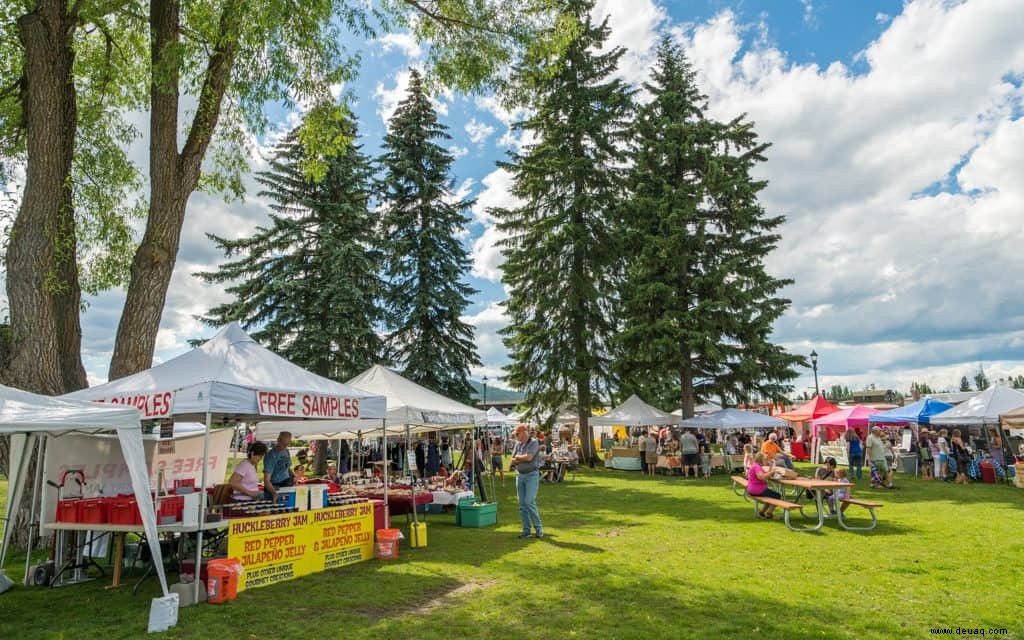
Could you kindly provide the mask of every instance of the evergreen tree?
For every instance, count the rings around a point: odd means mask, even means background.
[[[476,291],[463,281],[471,265],[467,251],[459,239],[459,232],[468,221],[464,211],[473,204],[472,200],[455,201],[449,172],[454,157],[437,142],[448,140],[447,127],[441,124],[424,90],[419,74],[413,70],[407,95],[390,120],[383,147],[383,201],[381,221],[390,334],[388,338],[390,356],[403,367],[405,377],[447,396],[469,403],[472,390],[468,377],[471,366],[480,364],[474,340],[474,328],[460,319]]]
[[[979,391],[984,391],[992,385],[984,372],[983,368],[979,366],[979,370],[977,372],[974,376],[975,388]]]
[[[970,383],[968,380],[967,376],[962,376],[959,387],[960,392],[966,392],[971,391]]]
[[[756,198],[765,185],[750,175],[767,145],[758,142],[750,124],[739,119],[723,124],[706,117],[707,100],[696,87],[694,73],[681,49],[666,38],[660,43],[651,82],[644,85],[653,99],[640,108],[636,124],[631,181],[633,196],[623,227],[629,259],[621,294],[622,330],[616,339],[616,370],[626,391],[648,391],[647,397],[680,405],[686,417],[692,416],[695,403],[711,394],[745,403],[757,398],[782,399],[791,388],[785,382],[797,377],[792,367],[802,361],[771,342],[772,325],[790,304],[775,294],[790,281],[773,278],[764,270],[763,261],[779,239],[773,232],[783,218],[766,216]],[[675,391],[671,399],[661,396],[670,380]]]
[[[334,380],[348,379],[381,359],[382,342],[376,330],[382,315],[380,308],[379,256],[374,247],[374,226],[368,209],[373,167],[354,142],[326,160],[326,175],[317,183],[303,176],[306,155],[300,142],[301,127],[291,132],[277,147],[269,170],[258,174],[257,180],[265,189],[259,193],[271,200],[270,225],[258,228],[252,236],[236,239],[209,236],[227,256],[236,258],[221,265],[216,271],[195,274],[208,283],[234,283],[226,289],[235,299],[211,309],[203,320],[215,326],[238,320],[247,330],[254,328],[253,337],[297,365]],[[341,115],[336,121],[338,135],[355,140],[356,122]]]
[[[591,19],[592,0],[567,0],[563,20],[578,24],[577,33],[560,57],[530,56],[515,72],[515,80],[531,99],[532,115],[514,126],[529,140],[520,153],[512,154],[511,162],[498,163],[514,176],[512,192],[523,204],[516,208],[494,210],[499,229],[506,232],[504,281],[510,291],[506,306],[511,322],[502,332],[512,360],[506,368],[509,384],[525,392],[527,404],[554,410],[568,403],[577,409],[585,458],[593,462],[593,439],[588,417],[609,383],[609,342],[613,333],[612,307],[616,292],[620,249],[614,229],[621,210],[625,183],[622,169],[627,120],[632,110],[630,92],[621,80],[610,79],[624,51],[621,47],[599,54],[610,32],[606,21],[596,26]]]

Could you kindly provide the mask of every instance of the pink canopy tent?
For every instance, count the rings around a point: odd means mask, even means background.
[[[820,432],[823,427],[825,431],[825,441],[837,440],[848,429],[855,429],[862,439],[866,439],[869,427],[869,416],[879,412],[878,409],[861,405],[842,409],[812,421],[815,431],[815,437],[821,440]]]

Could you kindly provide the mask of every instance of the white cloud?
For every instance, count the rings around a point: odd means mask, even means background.
[[[409,59],[416,59],[420,57],[422,52],[421,48],[412,33],[406,32],[401,33],[389,33],[380,38],[373,41],[381,46],[385,54],[394,50],[398,50]]]
[[[471,144],[481,145],[494,133],[495,128],[477,120],[476,118],[472,118],[465,126],[465,130],[469,136]]]
[[[620,46],[627,50],[620,60],[617,75],[630,84],[638,85],[647,78],[659,37],[659,29],[667,19],[666,11],[662,6],[652,0],[632,0],[626,3],[619,0],[598,0],[591,13],[596,23],[608,17],[611,32],[605,50]]]
[[[501,267],[504,261],[504,256],[499,243],[507,236],[495,226],[495,221],[489,210],[493,208],[508,208],[517,206],[522,203],[511,193],[513,178],[509,172],[503,169],[496,169],[483,178],[482,182],[484,189],[477,197],[471,211],[476,222],[484,226],[484,231],[472,242],[471,253],[472,264],[471,275],[494,282],[499,282],[502,276]]]
[[[463,316],[461,320],[475,327],[475,340],[478,352],[485,365],[481,367],[473,368],[471,372],[474,378],[481,379],[483,375],[487,375],[490,380],[494,380],[495,386],[504,386],[498,378],[504,374],[500,366],[508,361],[506,349],[498,332],[508,324],[509,320],[501,301],[490,301],[485,308],[475,314]]]
[[[408,69],[397,72],[394,77],[395,83],[393,88],[389,89],[385,87],[384,81],[380,81],[376,85],[373,97],[377,102],[378,106],[377,113],[386,124],[389,121],[401,100],[405,97],[411,73]]]
[[[470,153],[468,148],[457,145],[451,145],[448,149],[454,159],[457,160],[466,156]]]

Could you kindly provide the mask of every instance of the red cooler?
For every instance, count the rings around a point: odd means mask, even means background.
[[[390,528],[391,523],[387,503],[383,500],[369,500],[373,504],[374,512],[374,530],[386,529]]]
[[[979,464],[982,482],[994,484],[997,482],[995,468],[992,461],[983,461]]]

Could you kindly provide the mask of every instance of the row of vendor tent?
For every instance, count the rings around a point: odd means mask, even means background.
[[[306,433],[324,432],[325,422],[336,432],[339,422],[354,432],[367,429],[399,428],[414,422],[420,426],[451,428],[486,424],[486,413],[429,391],[381,367],[374,367],[357,378],[358,384],[373,387],[372,391],[327,379],[300,368],[258,344],[233,322],[199,347],[148,370],[55,399],[29,395],[4,401],[7,421],[2,433],[42,433],[115,431],[120,437],[125,461],[132,474],[133,487],[142,505],[152,504],[142,448],[140,420],[203,420],[205,458],[212,422],[229,420],[258,422],[265,431],[269,421],[277,422],[276,431],[288,429]],[[11,466],[19,471],[10,475],[8,508],[15,507],[26,480],[20,466]],[[24,408],[34,403],[52,407],[53,418],[33,423],[34,412]],[[18,440],[12,458],[19,464],[30,446],[29,438]],[[154,514],[147,514],[147,539],[156,542]],[[95,423],[75,416],[92,409]],[[205,510],[201,510],[198,549],[202,549],[202,530]],[[11,534],[5,523],[4,544]],[[161,583],[166,595],[166,582],[161,571]],[[204,464],[202,484],[208,486]]]
[[[140,415],[136,407],[112,405],[105,406],[91,402],[48,397],[0,386],[0,435],[10,435],[10,452],[8,474],[9,485],[0,546],[0,583],[9,586],[3,568],[13,531],[12,526],[28,481],[33,482],[29,490],[36,491],[42,484],[42,464],[36,464],[36,477],[29,479],[27,471],[32,452],[41,450],[41,440],[46,436],[57,438],[73,433],[86,434],[115,433],[130,475],[134,494],[138,504],[142,522],[163,595],[168,597],[168,587],[163,566],[149,479],[145,464]],[[28,581],[28,566],[31,556],[30,551],[27,555],[25,580]]]
[[[362,391],[381,396],[386,400],[387,410],[383,423],[389,433],[405,433],[407,427],[413,432],[471,428],[488,424],[488,412],[458,402],[426,388],[381,365],[374,365],[361,374],[349,380],[347,384]],[[281,430],[290,431],[294,437],[305,439],[332,439],[356,432],[381,429],[382,419],[350,419],[310,421],[306,420],[261,422],[257,424],[256,437],[262,440],[274,439]]]
[[[591,419],[590,423],[595,426],[679,426],[693,428],[723,430],[747,428],[774,428],[787,425],[785,421],[760,413],[736,409],[719,409],[683,420],[680,415],[664,412],[646,403],[634,394],[620,405],[603,415]]]

